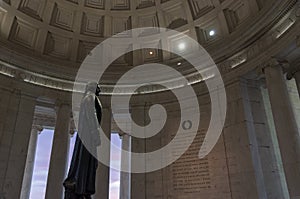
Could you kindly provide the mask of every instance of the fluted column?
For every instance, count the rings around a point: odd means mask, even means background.
[[[37,145],[38,134],[43,130],[41,126],[33,126],[31,132],[28,151],[27,155],[25,172],[24,174],[22,186],[21,197],[19,198],[24,199],[28,199],[30,195],[30,192],[33,174],[35,158]]]
[[[264,69],[265,77],[271,105],[274,121],[280,149],[287,183],[290,196],[291,199],[300,199],[300,191],[299,187],[300,181],[300,139],[296,124],[288,93],[282,69],[279,63],[273,60],[269,63],[268,63]]]
[[[110,168],[107,166],[99,162],[96,175],[96,192],[94,196],[95,199],[108,199],[109,197],[109,174]],[[109,108],[103,108],[102,113],[101,127],[103,130],[108,139],[110,140],[111,132],[111,109]],[[98,150],[98,156],[102,156],[105,162],[110,162],[110,146],[109,142],[108,144],[104,142],[103,138],[102,137],[101,143],[100,150]]]
[[[63,182],[66,175],[67,168],[68,162],[68,157],[70,137],[69,131],[70,125],[70,106],[66,104],[61,104],[58,108],[53,142],[51,154],[49,171],[47,183],[46,194],[45,199],[61,199],[63,196]]]
[[[131,187],[130,194],[131,198],[134,199],[145,199],[146,197],[146,174],[144,173],[131,173],[131,179],[130,184],[131,182],[130,189]],[[132,107],[131,114],[132,119],[138,124],[142,126],[146,124],[145,117],[145,106],[140,106],[138,107]],[[137,138],[133,136],[131,138],[131,148],[133,152],[140,153],[145,153],[146,151],[146,143],[145,139]],[[133,170],[141,163],[139,162],[135,162],[135,160],[131,159],[131,169]],[[137,133],[133,126],[131,131]],[[144,158],[143,163],[140,164],[145,164],[146,160]],[[143,132],[138,132],[141,133],[145,133]]]
[[[244,79],[237,78],[231,84],[226,86],[227,100],[227,113],[226,120],[223,131],[224,148],[228,171],[228,179],[230,194],[230,198],[235,199],[245,198],[258,199],[267,198],[266,191],[266,187],[264,179],[261,161],[259,155],[255,124],[252,112],[251,101],[249,95],[251,95],[248,86],[248,82]]]
[[[131,198],[130,193],[130,173],[121,171],[120,182],[120,198],[123,199],[129,199]],[[123,134],[122,137],[122,149],[128,151],[132,150],[131,149],[131,145],[130,136],[127,134]],[[128,164],[130,164],[130,156],[129,156],[124,153],[122,153],[121,156],[121,167],[122,169],[122,165],[125,164],[124,169],[125,168],[128,166],[130,167],[130,165],[125,165]]]
[[[1,160],[0,177],[0,183],[1,187],[0,194],[0,198],[14,199],[20,197],[25,169],[27,154],[32,126],[36,99],[34,97],[28,96],[20,92],[8,93],[10,92],[4,93],[4,92],[0,94],[2,94],[4,106],[6,106],[5,111],[6,112],[2,112],[4,117],[1,117],[1,123],[6,125],[2,126],[0,140],[0,156]],[[0,107],[3,108],[4,111],[4,107]]]

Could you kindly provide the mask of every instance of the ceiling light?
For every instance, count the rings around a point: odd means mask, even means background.
[[[216,34],[215,30],[210,30],[209,32],[209,36],[214,36]]]
[[[178,61],[177,66],[181,66],[182,64],[183,63],[179,62]]]
[[[179,50],[184,50],[186,48],[186,44],[184,43],[180,43],[178,46]]]
[[[152,55],[153,55],[153,51],[150,51],[149,54]]]

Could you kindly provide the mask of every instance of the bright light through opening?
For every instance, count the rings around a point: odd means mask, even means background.
[[[38,135],[37,142],[37,148],[35,156],[33,175],[33,176],[30,189],[30,199],[37,199],[44,198],[46,191],[47,182],[49,166],[50,166],[50,160],[53,140],[54,132],[54,130],[50,129],[45,129]],[[68,171],[69,169],[73,152],[76,138],[76,132],[70,140],[70,145],[68,159]]]
[[[215,30],[211,30],[209,33],[210,36],[214,36],[215,34]]]
[[[38,136],[34,163],[34,167],[32,180],[30,190],[30,199],[38,199],[43,198],[45,197],[47,182],[49,166],[50,166],[50,161],[52,145],[54,133],[54,130],[44,129]]]
[[[118,148],[122,148],[122,141],[120,138],[118,133],[112,133],[111,136],[111,143],[112,141],[110,156],[110,164],[118,167],[118,170],[113,169],[111,165],[110,172],[109,192],[109,199],[119,199],[120,197],[120,180],[121,171],[120,173],[121,165],[121,152],[120,150],[116,150],[113,146],[113,144],[117,146]]]

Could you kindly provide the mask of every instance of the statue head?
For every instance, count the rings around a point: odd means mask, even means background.
[[[99,96],[101,91],[99,84],[97,84],[96,90],[95,94],[97,95],[95,96]]]
[[[86,87],[85,93],[90,92],[95,93],[96,96],[99,96],[101,91],[99,84],[95,82],[89,82]]]

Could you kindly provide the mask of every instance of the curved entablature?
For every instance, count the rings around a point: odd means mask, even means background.
[[[69,80],[65,80],[45,75],[34,73],[30,71],[19,68],[1,61],[0,62],[0,74],[23,81],[30,84],[36,85],[53,89],[65,91],[69,92],[73,92],[73,86],[74,82]],[[101,84],[102,95],[110,95],[115,88],[117,90],[116,94],[123,95],[141,94],[145,94],[166,91],[170,89],[175,89],[180,88],[186,86],[185,84],[182,84],[183,80],[183,77],[179,78],[161,81],[149,84],[140,85],[141,88],[134,93],[130,93],[131,87],[136,87],[136,85],[122,85],[117,88],[113,85]],[[213,77],[213,74],[206,77],[202,77],[196,73],[186,77],[189,81],[189,85],[190,85],[202,82],[208,79]],[[168,85],[168,89],[159,85],[161,84]],[[83,87],[86,83],[81,83]],[[83,92],[82,90],[77,92]]]

